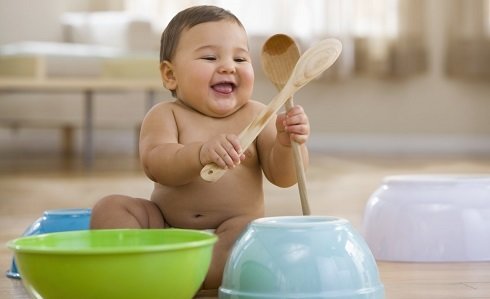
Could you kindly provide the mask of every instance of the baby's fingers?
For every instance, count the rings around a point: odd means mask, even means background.
[[[284,126],[288,126],[300,124],[308,124],[309,122],[307,115],[304,112],[303,108],[300,106],[295,106],[289,110],[284,120],[283,121]]]
[[[308,125],[309,123],[308,119],[306,115],[307,114],[294,114],[296,115],[289,116],[284,120],[284,124],[287,128],[288,127],[296,125]]]
[[[299,143],[304,143],[307,141],[309,134],[310,130],[308,125],[304,125],[302,124],[300,125],[295,125],[289,126],[288,125],[287,130],[290,136],[290,140]]]
[[[216,163],[223,167],[232,168],[236,167],[242,160],[242,152],[240,143],[238,137],[230,134],[225,136],[225,140],[221,145],[221,149],[217,152],[221,161],[217,161],[223,163]]]
[[[242,150],[239,138],[235,135],[230,134],[226,136],[227,141],[229,142],[229,146],[227,150],[228,153],[234,153],[238,154],[238,155],[242,153]]]
[[[290,138],[292,142],[296,142],[297,143],[302,144],[306,143],[308,139],[308,135],[302,135],[294,134],[290,134]]]
[[[303,107],[299,105],[295,105],[295,106],[289,109],[286,114],[288,118],[289,117],[292,117],[299,114],[305,114]]]

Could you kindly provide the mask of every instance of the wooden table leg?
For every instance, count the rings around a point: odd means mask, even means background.
[[[91,169],[93,166],[94,155],[93,140],[93,90],[84,90],[84,123],[83,130],[84,128],[83,137],[83,164],[86,169]]]

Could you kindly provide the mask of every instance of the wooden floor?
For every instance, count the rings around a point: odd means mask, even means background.
[[[89,171],[83,169],[78,160],[60,160],[55,156],[25,158],[16,155],[8,157],[0,156],[0,243],[4,244],[9,240],[20,236],[26,228],[46,210],[66,208],[76,208],[91,207],[98,198],[110,193],[121,193],[148,198],[153,185],[144,176],[135,158],[119,157],[97,159],[93,169]],[[310,168],[307,175],[310,203],[313,214],[335,216],[347,219],[360,231],[364,206],[369,197],[385,176],[399,174],[426,173],[490,173],[490,158],[452,157],[423,158],[395,157],[379,158],[317,155],[313,154]],[[490,263],[405,263],[377,262],[381,277],[386,290],[386,298],[393,299],[425,298],[432,299],[490,298]],[[297,188],[279,189],[266,184],[267,215],[300,215],[301,211]],[[0,278],[0,298],[29,298],[19,280],[8,279],[3,274]],[[3,244],[0,248],[0,271],[9,269],[12,257],[11,252]]]

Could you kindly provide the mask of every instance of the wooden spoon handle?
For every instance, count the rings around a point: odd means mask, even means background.
[[[272,100],[266,108],[262,110],[260,114],[245,128],[239,136],[242,150],[246,150],[259,134],[269,121],[273,117],[286,101],[290,97],[297,91],[332,65],[336,60],[340,54],[342,47],[340,42],[335,39],[326,39],[319,42],[306,51],[299,59],[294,69],[290,78],[282,90]],[[213,182],[219,179],[226,171],[226,169],[221,168],[214,163],[209,163],[201,170],[200,175],[204,180]]]
[[[301,145],[293,140],[291,144],[293,153],[298,186],[302,210],[303,215],[311,215],[308,198],[307,188],[306,183],[306,177],[303,160],[301,149]],[[285,104],[286,110],[288,110],[294,107],[293,96],[287,100]]]

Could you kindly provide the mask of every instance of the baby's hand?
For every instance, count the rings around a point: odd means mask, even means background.
[[[245,156],[242,152],[239,139],[236,135],[232,134],[222,134],[214,137],[205,143],[203,145],[200,150],[199,156],[201,164],[205,165],[213,162],[222,168],[233,168],[240,164],[245,158]]]
[[[282,113],[277,116],[276,122],[276,126],[278,134],[277,138],[282,145],[289,146],[291,145],[291,140],[301,144],[305,143],[308,139],[310,132],[309,120],[302,107],[300,106],[295,106],[289,110],[285,113]]]

